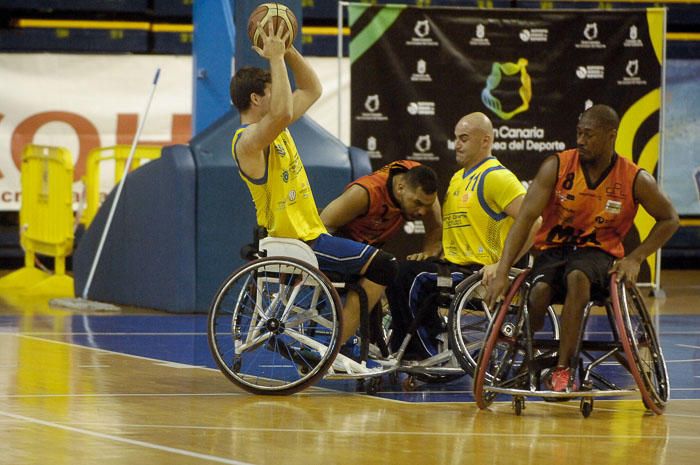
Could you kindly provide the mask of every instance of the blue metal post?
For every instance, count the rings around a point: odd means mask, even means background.
[[[267,68],[266,61],[258,56],[252,49],[247,33],[247,22],[250,12],[264,0],[203,0],[193,2],[193,22],[194,26],[193,49],[193,135],[198,134],[231,109],[229,90],[229,84],[233,68],[244,66],[256,66]],[[296,16],[301,30],[302,19],[301,0],[287,0],[282,3],[291,8]],[[299,29],[294,46],[301,50],[301,31]]]

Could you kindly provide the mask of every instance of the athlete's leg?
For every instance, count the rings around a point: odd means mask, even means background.
[[[570,367],[572,359],[575,355],[575,351],[578,340],[585,307],[590,300],[591,283],[585,273],[579,270],[572,270],[566,277],[566,285],[567,291],[562,311],[561,322],[560,348],[558,358],[558,367]]]

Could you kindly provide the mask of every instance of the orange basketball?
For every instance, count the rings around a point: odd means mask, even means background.
[[[258,23],[267,34],[268,30],[268,22],[273,20],[273,26],[275,33],[281,26],[285,33],[288,29],[290,33],[286,43],[287,48],[292,44],[296,36],[298,29],[298,23],[293,11],[281,3],[264,3],[255,8],[249,17],[247,29],[251,42],[261,48],[263,44],[257,28]]]

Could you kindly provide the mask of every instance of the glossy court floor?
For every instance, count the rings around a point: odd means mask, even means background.
[[[578,402],[546,403],[531,398],[522,416],[514,416],[509,402],[496,402],[489,410],[479,411],[471,399],[468,377],[447,385],[420,385],[415,392],[403,393],[400,385],[385,384],[378,396],[354,393],[354,384],[333,381],[290,397],[260,397],[241,392],[215,369],[206,342],[205,315],[176,315],[140,309],[123,309],[118,312],[79,312],[48,307],[47,299],[29,299],[4,291],[0,296],[0,463],[5,464],[286,464],[520,464],[700,464],[700,271],[665,270],[662,275],[666,299],[649,299],[650,310],[658,317],[659,331],[670,374],[672,398],[663,416],[647,414],[639,397],[610,401],[597,400],[592,415],[585,420],[579,413]]]

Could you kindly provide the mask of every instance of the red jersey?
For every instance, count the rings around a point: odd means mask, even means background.
[[[543,213],[543,223],[535,237],[535,248],[539,250],[566,245],[581,247],[597,247],[618,258],[624,257],[623,239],[632,226],[638,207],[633,191],[635,179],[641,169],[632,162],[615,154],[610,165],[597,181],[587,179],[580,165],[578,150],[572,149],[557,154],[559,162],[557,183],[550,199]]]
[[[358,185],[367,191],[369,198],[368,208],[365,214],[357,217],[337,231],[339,235],[361,242],[373,245],[382,245],[404,225],[405,221],[401,209],[393,195],[391,187],[392,178],[395,174],[403,173],[421,164],[417,162],[405,160],[399,160],[388,164],[369,175],[364,176],[348,184],[347,189],[353,185]]]

